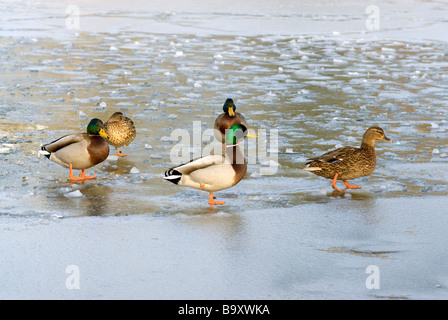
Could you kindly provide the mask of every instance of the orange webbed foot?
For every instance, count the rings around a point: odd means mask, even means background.
[[[215,201],[213,197],[213,193],[210,193],[210,197],[208,203],[211,205],[221,205],[225,204],[225,201]]]
[[[69,172],[70,180],[77,181],[83,181],[87,179],[92,179],[96,178],[96,175],[87,176],[85,175],[85,171],[83,168],[80,177],[77,177],[73,175],[73,169],[71,165],[69,165]]]
[[[351,185],[345,180],[343,180],[344,183],[347,188],[354,189],[360,189],[361,187],[357,185]]]
[[[211,201],[209,199],[208,203],[211,205],[224,205],[225,203],[225,201],[213,201],[215,200]]]
[[[116,153],[117,151],[116,155],[122,157],[128,156],[126,155],[128,154],[124,154],[119,151],[118,148],[114,147],[116,148]]]
[[[82,172],[80,176],[81,179],[92,179],[96,178],[96,175],[92,175],[88,176],[85,175],[85,170],[82,170]]]
[[[333,189],[337,190],[337,191],[341,192],[343,191],[336,186],[336,185],[338,174],[339,173],[336,173],[331,183]]]
[[[118,151],[117,151],[116,155],[122,157],[126,157],[127,155],[128,154],[124,154]]]

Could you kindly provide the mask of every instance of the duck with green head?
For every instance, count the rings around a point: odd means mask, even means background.
[[[388,142],[392,142],[385,134],[382,128],[378,127],[369,127],[364,134],[360,148],[347,146],[336,149],[317,157],[308,159],[307,166],[303,170],[309,171],[317,175],[328,179],[332,179],[332,188],[338,191],[343,191],[336,187],[337,180],[342,180],[347,188],[361,188],[356,185],[351,185],[346,181],[349,180],[370,175],[376,167],[376,156],[374,146],[375,140],[383,140]]]
[[[226,131],[234,125],[240,124],[248,128],[248,125],[244,117],[240,112],[236,112],[236,106],[231,98],[227,98],[223,106],[223,113],[218,116],[215,120],[214,127],[214,135],[217,140],[225,144],[226,138]],[[256,138],[257,136],[247,132],[247,136]]]
[[[95,175],[85,176],[85,170],[104,161],[109,156],[109,145],[106,140],[108,137],[104,130],[104,126],[102,121],[96,118],[91,120],[87,127],[87,133],[79,133],[66,135],[50,143],[43,145],[41,148],[44,154],[47,158],[60,165],[69,168],[69,175],[71,180],[79,180],[92,179],[96,177]],[[74,177],[72,169],[82,170],[80,177]]]
[[[209,205],[225,204],[225,201],[215,201],[213,197],[213,192],[231,188],[242,180],[247,170],[247,163],[239,147],[238,143],[247,136],[247,128],[241,124],[232,125],[227,131],[225,143],[225,150],[224,154],[218,155],[211,155],[196,159],[189,162],[170,169],[165,172],[164,180],[165,179],[177,185],[190,187],[201,190],[210,192],[209,201]]]

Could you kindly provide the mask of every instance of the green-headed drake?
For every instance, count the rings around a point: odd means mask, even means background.
[[[70,169],[69,174],[71,180],[77,180],[92,179],[96,177],[95,175],[85,176],[85,170],[104,161],[109,156],[109,145],[106,140],[108,137],[104,129],[104,125],[102,121],[96,118],[91,120],[87,127],[87,133],[79,133],[66,135],[50,143],[46,144],[41,147],[45,156],[54,162]],[[73,176],[72,169],[82,170],[80,177]]]
[[[230,129],[233,125],[240,124],[248,128],[247,122],[242,114],[236,111],[236,106],[232,99],[228,98],[225,102],[223,106],[223,113],[218,116],[215,121],[214,126],[214,135],[217,140],[225,144],[226,140],[226,136],[225,134],[226,130]],[[247,134],[248,137],[256,137],[258,136],[248,133]]]
[[[136,130],[133,121],[129,118],[125,116],[120,112],[116,112],[104,123],[105,131],[109,137],[108,140],[109,144],[115,147],[118,156],[123,157],[127,155],[122,153],[117,149],[120,147],[129,145],[133,141],[136,136]]]
[[[356,185],[351,185],[346,181],[349,180],[370,175],[376,167],[376,158],[374,144],[376,140],[383,140],[388,142],[392,142],[385,134],[382,128],[378,127],[370,127],[364,134],[360,148],[348,146],[342,147],[328,152],[318,157],[308,159],[307,166],[304,170],[312,172],[315,174],[332,180],[331,185],[335,190],[342,191],[336,185],[337,180],[342,180],[347,188],[361,188]]]
[[[247,137],[247,128],[241,124],[235,124],[227,132],[224,155],[211,155],[196,159],[176,167],[172,168],[165,172],[165,179],[177,185],[191,187],[196,189],[208,191],[210,194],[209,201],[209,205],[224,204],[224,201],[214,201],[213,192],[229,188],[237,184],[244,176],[247,170],[247,163],[237,143]]]

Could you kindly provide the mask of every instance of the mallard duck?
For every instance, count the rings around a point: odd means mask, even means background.
[[[95,175],[85,176],[85,170],[104,161],[109,156],[109,145],[106,140],[108,137],[104,130],[104,125],[102,121],[96,118],[91,120],[87,127],[87,133],[79,133],[66,135],[50,143],[43,145],[41,149],[46,157],[54,162],[63,166],[69,168],[70,180],[77,180],[92,179],[96,177]],[[73,169],[82,170],[80,177],[73,176]]]
[[[170,169],[165,172],[164,179],[181,186],[191,187],[196,189],[208,191],[211,194],[208,201],[210,205],[226,204],[224,201],[214,201],[213,192],[229,188],[237,184],[244,176],[247,170],[247,163],[237,143],[247,136],[247,129],[243,124],[238,124],[232,126],[227,132],[225,148],[225,154],[221,155],[211,155],[200,158]]]
[[[121,153],[117,148],[128,145],[133,141],[136,135],[136,130],[133,121],[129,118],[125,116],[120,112],[115,112],[104,124],[106,133],[109,136],[108,141],[112,146],[114,146],[117,152],[117,155],[123,157],[128,155]]]
[[[372,173],[376,165],[376,158],[374,144],[376,140],[383,140],[388,142],[392,142],[385,134],[382,128],[378,127],[370,127],[364,134],[360,148],[348,146],[342,147],[328,152],[318,157],[308,159],[307,166],[304,170],[312,172],[315,174],[332,180],[331,185],[335,190],[342,191],[336,185],[337,180],[342,180],[347,188],[361,188],[356,185],[351,185],[346,181],[353,179],[369,175]]]
[[[236,106],[232,99],[228,98],[225,102],[223,106],[223,110],[224,112],[217,117],[214,124],[214,135],[216,139],[224,144],[226,139],[225,132],[234,125],[241,124],[247,128],[248,126],[246,121],[244,117],[241,113],[236,112]],[[250,133],[246,133],[248,137],[258,137]]]

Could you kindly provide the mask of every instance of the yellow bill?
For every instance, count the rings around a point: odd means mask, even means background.
[[[104,130],[104,129],[101,128],[99,132],[99,135],[106,139],[110,138],[109,137]]]
[[[249,132],[248,131],[247,137],[256,138],[258,138],[258,136]]]

